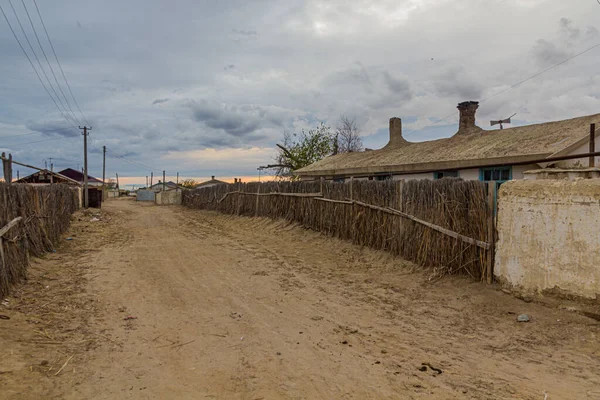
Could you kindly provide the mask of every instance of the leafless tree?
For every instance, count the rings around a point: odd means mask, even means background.
[[[336,142],[334,145],[334,153],[340,153],[355,152],[362,151],[364,148],[361,136],[360,135],[360,129],[354,118],[351,119],[344,115],[341,115],[336,132]]]

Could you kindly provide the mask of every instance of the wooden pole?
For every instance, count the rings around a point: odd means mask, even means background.
[[[491,247],[487,250],[486,277],[487,284],[493,284],[493,273],[495,250],[495,221],[497,209],[496,205],[497,189],[497,185],[495,181],[488,182],[488,193],[487,200],[488,216],[487,237],[487,241]]]
[[[150,187],[152,187],[153,183],[153,172],[151,172],[150,179]]]
[[[260,192],[261,187],[259,182],[257,191],[256,202],[255,217],[258,217],[259,210]]]
[[[590,154],[591,153],[595,152],[595,123],[592,123],[590,126],[589,150]],[[591,168],[595,167],[595,157],[590,155],[589,160],[589,167]]]
[[[102,178],[103,186],[102,184],[103,192],[104,192],[106,190],[105,183],[105,175],[106,157],[106,146],[103,146],[103,173]],[[103,193],[103,197],[104,197],[104,193]]]
[[[166,185],[165,178],[166,174],[164,169],[163,172],[163,193],[166,189]]]
[[[117,190],[120,190],[119,181],[118,173],[116,173],[117,186]]]

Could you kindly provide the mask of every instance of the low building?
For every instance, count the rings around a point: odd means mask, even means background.
[[[391,118],[389,124],[389,144],[378,150],[340,154],[327,157],[295,172],[302,180],[325,179],[343,181],[351,177],[359,179],[437,179],[445,177],[458,177],[468,180],[495,181],[501,182],[513,179],[524,179],[526,171],[549,167],[568,168],[579,168],[588,167],[588,158],[551,163],[539,162],[539,160],[555,156],[587,153],[589,149],[590,124],[600,122],[600,114],[553,122],[489,131],[483,130],[474,123],[478,102],[468,101],[459,104],[459,128],[457,133],[449,138],[420,142],[409,142],[402,136],[402,123],[400,118]],[[600,133],[600,123],[595,134]]]
[[[205,188],[223,184],[227,184],[226,182],[215,179],[215,176],[211,176],[211,180],[210,180],[200,183],[193,188]]]
[[[76,181],[82,184],[84,183],[84,176],[83,172],[70,168],[68,168],[58,172],[60,174]],[[103,182],[97,178],[93,177],[88,174],[88,186],[102,186]]]
[[[179,189],[183,189],[179,185],[174,182],[170,181],[163,184],[163,182],[159,180],[158,183],[155,184],[149,187],[147,190],[158,192],[164,190]]]
[[[61,174],[44,169],[45,170],[38,171],[32,174],[19,179],[13,182],[16,183],[41,184],[61,183],[75,185],[79,185],[79,182]]]

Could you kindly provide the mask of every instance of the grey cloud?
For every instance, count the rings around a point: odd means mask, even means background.
[[[171,99],[167,98],[162,98],[164,99],[155,99],[152,103],[152,105],[160,104],[168,102]]]
[[[468,73],[464,67],[455,65],[448,68],[439,74],[433,79],[433,83],[436,94],[438,95],[446,96],[461,100],[472,100],[480,98],[483,90],[483,85],[476,80],[473,75]]]
[[[235,69],[235,65],[233,64],[228,64],[230,65],[226,65],[224,68],[224,70],[230,70]]]
[[[256,36],[258,35],[257,31],[253,30],[243,30],[233,29],[232,32],[243,36]]]
[[[243,136],[253,132],[259,128],[260,124],[257,118],[249,114],[242,109],[239,109],[235,106],[224,106],[220,107],[203,101],[192,103],[191,107],[193,112],[193,117],[197,122],[202,122],[207,126],[214,129],[222,130],[234,136]]]
[[[559,24],[561,32],[567,37],[571,40],[575,40],[579,38],[581,34],[581,33],[580,29],[574,26],[572,21],[569,19],[564,17],[559,20]]]
[[[566,49],[560,47],[555,44],[548,41],[544,39],[538,39],[534,45],[532,49],[533,57],[537,64],[544,67],[552,65],[561,61],[567,58],[571,55],[571,52]]]
[[[384,71],[383,74],[384,79],[390,91],[404,98],[404,99],[408,99],[412,97],[410,82],[406,79],[399,79],[392,77],[388,71]]]

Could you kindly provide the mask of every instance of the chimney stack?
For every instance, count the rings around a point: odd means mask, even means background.
[[[458,133],[469,133],[475,129],[478,131],[481,129],[475,125],[475,115],[479,105],[479,102],[475,101],[466,101],[458,104],[457,108],[459,111],[459,128]]]
[[[211,180],[215,180],[215,176],[211,176]]]
[[[237,183],[237,178],[234,178],[234,183]]]
[[[402,123],[401,119],[396,117],[392,117],[389,121],[389,144],[385,147],[400,147],[408,143],[402,136]]]

